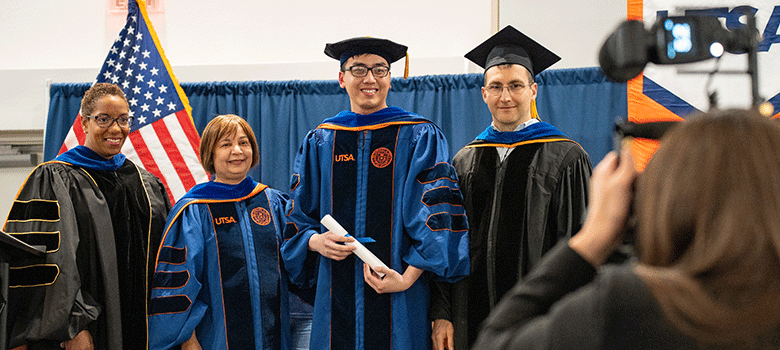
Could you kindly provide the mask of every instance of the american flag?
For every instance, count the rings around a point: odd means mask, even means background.
[[[122,151],[125,156],[162,180],[172,200],[180,199],[193,185],[209,180],[207,175],[200,164],[198,156],[199,136],[192,120],[189,102],[173,73],[169,63],[165,57],[156,34],[148,18],[144,0],[129,0],[127,22],[112,46],[104,64],[95,82],[104,82],[116,84],[124,91],[129,103],[130,113],[135,119]],[[85,137],[78,115],[63,144],[59,153],[84,143]]]

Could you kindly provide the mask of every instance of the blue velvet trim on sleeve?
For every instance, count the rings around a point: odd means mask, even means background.
[[[454,182],[457,182],[457,175],[455,169],[448,163],[441,162],[437,164],[432,168],[423,171],[419,173],[416,179],[422,184],[433,182],[439,179],[448,179]]]

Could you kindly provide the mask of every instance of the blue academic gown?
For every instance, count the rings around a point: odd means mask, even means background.
[[[295,160],[291,189],[296,213],[303,213],[294,219],[300,232],[283,243],[282,253],[291,278],[296,283],[305,286],[316,281],[316,294],[310,349],[430,349],[430,322],[427,316],[429,301],[429,282],[431,278],[454,281],[469,273],[467,222],[455,170],[449,162],[448,144],[437,126],[420,116],[395,107],[390,107],[369,115],[360,115],[345,111],[329,119],[307,135]],[[378,294],[364,282],[362,263],[354,254],[342,261],[333,261],[307,250],[309,238],[314,234],[326,231],[318,222],[326,214],[330,214],[351,234],[387,265],[402,274],[411,265],[426,271],[407,291],[389,294]]]
[[[203,349],[287,349],[290,340],[287,289],[288,278],[279,258],[279,250],[286,224],[286,210],[290,210],[287,197],[280,192],[247,178],[237,185],[210,182],[197,185],[178,201],[168,217],[168,223],[158,255],[149,310],[150,349],[168,349],[189,339],[194,331]]]

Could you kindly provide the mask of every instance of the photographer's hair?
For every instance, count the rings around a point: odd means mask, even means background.
[[[246,121],[238,115],[228,114],[226,115],[220,115],[211,120],[205,128],[202,134],[199,152],[201,163],[205,171],[211,174],[215,173],[213,154],[219,140],[227,135],[231,135],[237,132],[238,128],[242,129],[248,138],[253,151],[251,167],[257,165],[259,161],[259,154],[258,147],[254,132]]]
[[[667,318],[680,330],[703,345],[764,347],[780,338],[780,206],[780,125],[753,112],[731,110],[702,115],[684,122],[670,131],[638,180],[636,205],[639,222],[636,247],[639,260],[636,271],[648,285]]]
[[[121,98],[127,105],[127,100],[125,94],[117,85],[109,83],[96,83],[86,91],[81,101],[80,110],[80,114],[83,116],[91,116],[99,99],[106,96],[116,96]]]

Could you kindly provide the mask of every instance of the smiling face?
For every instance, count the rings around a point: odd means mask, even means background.
[[[386,100],[388,92],[391,86],[391,80],[389,72],[385,77],[377,78],[370,72],[364,77],[355,77],[348,71],[339,71],[339,85],[346,90],[350,98],[351,111],[360,114],[368,114],[373,113],[387,107]],[[364,66],[370,69],[375,66],[380,65],[390,68],[386,60],[380,56],[373,54],[364,54],[347,59],[345,63],[343,69],[347,69],[353,66]]]
[[[108,160],[119,153],[130,131],[130,127],[121,127],[115,122],[105,128],[99,127],[93,118],[81,118],[81,122],[85,135],[85,141],[84,145]],[[91,116],[107,116],[113,119],[121,117],[127,117],[129,113],[129,107],[127,103],[123,98],[113,95],[106,95],[96,100]]]
[[[241,127],[237,127],[235,132],[226,134],[222,138],[218,140],[213,151],[213,164],[215,172],[215,177],[214,181],[234,185],[239,183],[245,179],[253,161],[253,148],[249,138]]]
[[[518,125],[531,119],[531,102],[535,100],[537,93],[537,84],[531,81],[529,72],[525,67],[515,64],[509,64],[490,67],[485,73],[485,85],[482,89],[483,100],[487,105],[492,115],[493,123],[499,131],[513,131]],[[509,88],[503,88],[500,93],[491,93],[484,87],[489,87],[492,85],[507,87],[514,85],[521,85],[524,87],[518,91],[513,93]]]

